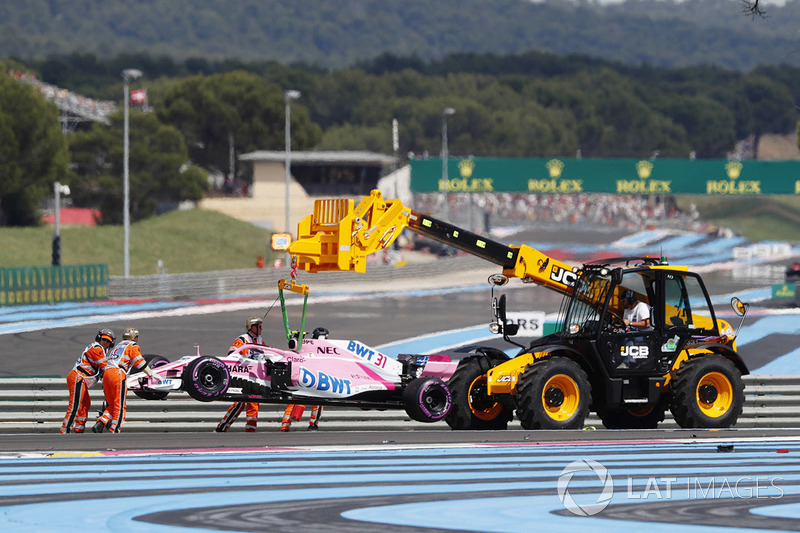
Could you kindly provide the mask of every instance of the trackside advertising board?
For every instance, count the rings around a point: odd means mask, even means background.
[[[532,337],[536,338],[545,335],[544,331],[546,319],[545,312],[534,311],[532,312],[508,312],[507,317],[508,321],[513,324],[517,324],[520,326],[518,336],[525,337]]]
[[[800,194],[800,161],[735,161],[731,160],[643,159],[538,158],[524,159],[478,158],[448,158],[448,181],[442,179],[442,158],[411,160],[411,191],[417,193],[442,192],[458,193],[481,192],[534,193],[691,194],[720,195],[743,195]]]

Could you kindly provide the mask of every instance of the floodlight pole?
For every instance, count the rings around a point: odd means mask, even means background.
[[[290,193],[289,193],[291,177],[291,101],[301,98],[301,92],[297,90],[284,90],[285,106],[285,232],[291,235],[290,200]],[[290,258],[287,250],[287,266],[290,262]]]
[[[444,209],[444,220],[449,222],[449,203],[448,199],[449,193],[448,164],[448,145],[447,122],[447,117],[451,116],[455,113],[455,109],[451,107],[443,109],[442,118],[442,179],[445,190],[444,195],[445,204]]]
[[[129,82],[142,76],[143,74],[140,70],[134,69],[125,69],[122,74],[124,85],[124,130],[123,134],[124,140],[123,169],[123,274],[126,279],[130,274],[130,255],[129,251],[130,245],[129,241],[130,225],[129,160]]]

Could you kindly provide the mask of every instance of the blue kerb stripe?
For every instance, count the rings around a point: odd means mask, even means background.
[[[695,234],[687,234],[670,237],[658,243],[658,247],[666,251],[681,250],[705,238],[705,235]]]
[[[642,231],[619,239],[610,245],[610,247],[617,247],[628,248],[640,246],[643,246],[651,242],[664,238],[666,232],[660,231]]]
[[[713,240],[696,247],[691,251],[697,254],[714,253],[724,250],[728,250],[731,252],[728,256],[732,256],[732,249],[737,246],[747,243],[747,239],[740,237],[733,237],[731,238],[726,238]]]
[[[437,348],[455,346],[491,336],[487,326],[482,325],[468,328],[462,330],[433,334],[391,343],[375,347],[383,353],[395,358],[400,354],[406,353],[417,354],[429,353]]]
[[[42,319],[45,315],[49,320],[73,317],[84,317],[88,315],[110,315],[124,313],[180,308],[195,305],[191,303],[171,302],[152,302],[139,304],[94,305],[93,307],[52,307],[48,310],[43,309],[39,310],[21,309],[15,313],[0,315],[0,323],[8,323]]]

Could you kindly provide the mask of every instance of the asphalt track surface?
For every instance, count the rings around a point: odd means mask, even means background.
[[[160,354],[171,360],[200,351],[209,355],[223,355],[237,335],[243,332],[246,319],[251,316],[265,317],[263,335],[267,344],[286,345],[280,307],[273,292],[262,296],[249,295],[220,301],[125,304],[100,302],[82,305],[87,309],[69,312],[85,315],[73,324],[59,316],[60,310],[47,307],[30,311],[35,319],[13,323],[22,331],[0,334],[0,376],[66,376],[74,361],[102,326],[110,328],[120,336],[125,327],[133,325],[141,331],[140,344],[144,353]],[[490,288],[484,281],[494,269],[460,273],[452,286],[441,286],[449,280],[408,280],[403,287],[386,287],[380,291],[354,290],[349,285],[325,287],[317,293],[310,274],[300,279],[312,287],[305,328],[308,332],[321,325],[329,330],[331,338],[356,339],[369,346],[385,348],[384,353],[395,355],[391,346],[401,344],[395,351],[415,347],[407,340],[449,331],[477,328],[483,332],[477,337],[489,337],[488,324],[492,321]],[[794,319],[799,311],[792,306],[761,301],[754,304],[741,334],[759,337],[757,322],[766,316],[783,316],[789,324],[769,327],[770,335],[755,339],[753,345],[738,343],[752,370],[800,347],[800,335]],[[739,325],[728,304],[731,295],[738,294],[745,299],[753,293],[762,297],[770,291],[751,279],[733,279],[724,273],[703,276],[715,301],[717,315]],[[513,281],[505,289],[509,312],[531,310],[557,313],[562,297],[551,290]],[[300,305],[289,305],[292,327],[299,327]],[[290,301],[299,304],[298,297]]]
[[[9,531],[276,531],[529,531],[533,530],[694,531],[698,530],[800,531],[800,430],[525,431],[483,432],[418,431],[394,432],[335,432],[322,429],[318,432],[203,433],[43,435],[3,435],[0,439],[0,531]],[[0,375],[66,375],[72,362],[101,326],[121,331],[129,324],[141,329],[144,353],[159,353],[171,359],[197,352],[223,354],[250,315],[262,316],[273,302],[274,294],[209,303],[207,308],[191,304],[171,312],[129,311],[62,327],[56,318],[42,321],[42,325],[0,335]],[[486,269],[477,273],[453,273],[450,281],[421,279],[381,292],[355,292],[345,287],[325,287],[311,300],[306,330],[323,325],[337,338],[353,338],[389,352],[417,346],[408,335],[423,336],[470,329],[491,321]],[[761,301],[741,335],[750,337],[739,350],[753,368],[794,360],[800,341],[796,312]],[[724,302],[733,293],[757,293],[772,280],[759,275],[741,277],[724,270],[703,275],[711,293]],[[511,308],[556,312],[561,298],[549,290],[512,284],[508,292]],[[280,310],[276,305],[265,318],[266,341],[284,340]],[[313,287],[313,277],[301,279]]]
[[[800,437],[790,432],[726,431],[713,433],[676,430],[665,436],[664,432],[452,432],[409,436],[409,432],[331,435],[292,435],[282,445],[214,448],[210,439],[223,436],[171,435],[175,448],[156,450],[133,435],[122,435],[93,452],[0,453],[0,525],[4,532],[71,531],[132,531],[373,532],[473,531],[490,532],[567,531],[667,531],[797,531],[800,527]],[[79,448],[88,449],[109,435],[74,435],[61,442],[82,440]],[[185,448],[186,439],[205,449]]]

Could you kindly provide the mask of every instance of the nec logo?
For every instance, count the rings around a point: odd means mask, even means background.
[[[625,356],[629,356],[635,359],[643,359],[649,356],[649,346],[622,346],[620,349],[620,355]]]
[[[333,346],[318,346],[316,350],[317,355],[318,354],[333,355],[339,355],[339,353],[338,348],[337,348]]]

